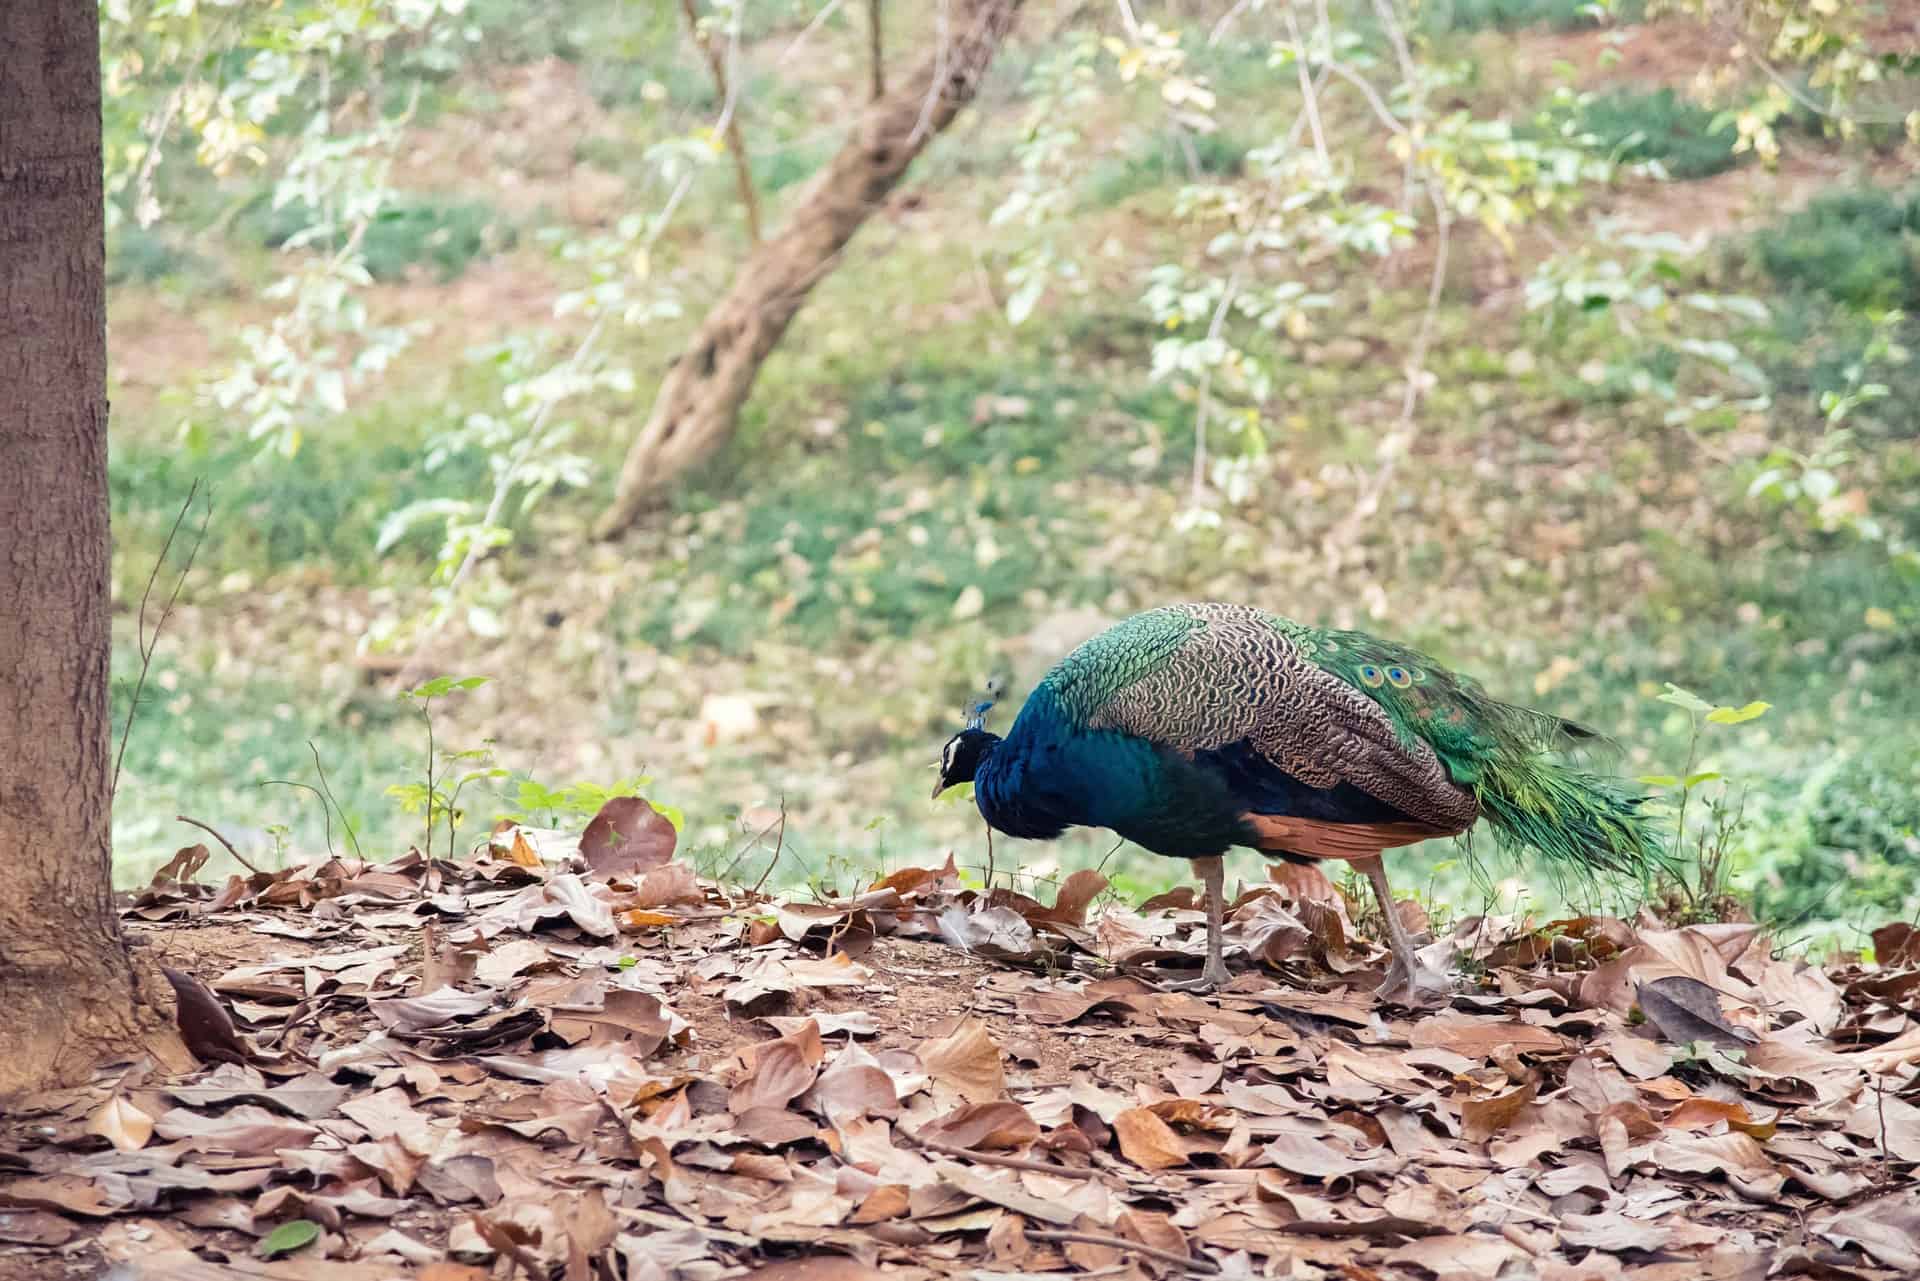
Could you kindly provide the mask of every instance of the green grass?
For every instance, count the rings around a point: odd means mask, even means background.
[[[1148,424],[1177,415],[1161,393],[1119,394],[1044,370],[923,356],[886,378],[851,389],[850,404],[837,429],[812,441],[781,441],[775,459],[760,459],[749,443],[739,454],[757,461],[719,487],[686,491],[677,500],[682,523],[698,532],[684,561],[671,567],[679,590],[643,608],[636,634],[651,645],[709,645],[740,653],[760,634],[771,612],[792,632],[810,640],[854,642],[901,636],[951,613],[962,597],[977,597],[977,612],[1004,619],[1034,587],[1094,599],[1109,589],[1098,577],[1075,573],[1093,535],[1056,490],[1063,470],[1119,480],[1141,475],[1126,459],[1158,430]]]
[[[122,883],[148,874],[176,848],[208,840],[204,834],[174,821],[179,812],[213,823],[256,862],[273,863],[275,842],[267,828],[285,824],[292,849],[300,854],[324,851],[327,823],[320,800],[310,792],[268,782],[277,778],[319,786],[309,739],[319,749],[329,784],[369,852],[385,858],[403,848],[411,823],[383,793],[388,785],[418,777],[424,744],[398,704],[376,697],[331,698],[290,670],[284,678],[233,681],[211,657],[184,662],[168,656],[193,645],[171,637],[150,673],[128,745],[115,812],[116,867]],[[115,653],[114,732],[124,725],[138,665],[137,655],[121,647]],[[337,816],[332,826],[336,852],[349,851]]]
[[[1672,178],[1684,180],[1706,177],[1731,169],[1747,157],[1733,153],[1735,133],[1730,123],[1714,128],[1716,113],[1666,87],[1651,91],[1619,90],[1584,98],[1571,113],[1571,123],[1579,132],[1593,136],[1600,147],[1624,163],[1656,163]]]
[[[1123,153],[1100,160],[1086,180],[1089,198],[1094,205],[1108,208],[1142,192],[1164,188],[1178,188],[1196,180],[1236,176],[1243,171],[1250,144],[1225,131],[1208,134],[1179,133],[1163,130],[1143,136]]]
[[[1569,30],[1595,25],[1593,0],[1423,0],[1419,10],[1421,25],[1431,31],[1470,31],[1490,29],[1508,31],[1535,26],[1545,26],[1557,30]],[[1627,20],[1637,17],[1642,6],[1631,0],[1622,0],[1616,7],[1616,19]]]
[[[384,207],[367,228],[361,247],[367,269],[376,281],[403,280],[415,267],[428,272],[442,284],[456,278],[471,264],[512,246],[516,233],[501,213],[483,202],[402,195]],[[262,194],[238,221],[265,248],[277,249],[321,220],[319,216],[299,200],[276,207]]]
[[[381,523],[389,512],[420,499],[482,495],[488,483],[485,460],[473,455],[458,456],[433,474],[423,470],[420,421],[405,408],[388,401],[305,441],[295,462],[261,456],[252,443],[237,439],[203,454],[170,442],[149,442],[117,432],[110,442],[109,481],[117,554],[116,573],[123,596],[138,590],[191,485],[198,478],[211,496],[213,512],[200,564],[261,578],[299,566],[325,566],[336,582],[374,581],[384,565],[413,573],[431,562],[433,547],[424,533],[411,537],[384,561],[373,556]]]
[[[1785,292],[1817,292],[1854,309],[1920,306],[1920,191],[1896,192],[1870,187],[1819,195],[1805,208],[1751,238],[1750,259]]]
[[[108,235],[106,241],[107,258],[106,279],[110,289],[135,284],[151,285],[188,278],[207,280],[218,270],[217,264],[205,255],[181,243],[181,238],[165,225],[144,229],[128,217]]]

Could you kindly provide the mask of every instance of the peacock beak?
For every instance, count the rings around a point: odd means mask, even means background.
[[[943,777],[937,778],[932,791],[930,799],[938,799],[941,794],[946,790],[947,785]]]

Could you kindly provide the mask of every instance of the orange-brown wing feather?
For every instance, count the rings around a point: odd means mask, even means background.
[[[1441,828],[1413,822],[1369,823],[1339,823],[1295,817],[1245,813],[1241,817],[1258,833],[1260,849],[1319,859],[1359,859],[1377,856],[1381,851],[1454,834]]]

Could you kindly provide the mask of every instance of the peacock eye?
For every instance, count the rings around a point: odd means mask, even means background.
[[[1405,688],[1411,685],[1412,681],[1406,669],[1397,666],[1388,668],[1386,673],[1388,681],[1397,688]]]
[[[1379,687],[1382,682],[1382,675],[1379,668],[1370,664],[1360,666],[1359,673],[1364,683],[1371,687]]]

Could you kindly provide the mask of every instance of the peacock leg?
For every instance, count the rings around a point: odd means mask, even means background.
[[[1192,859],[1196,872],[1201,876],[1205,888],[1208,907],[1208,956],[1201,978],[1168,984],[1170,990],[1204,992],[1228,985],[1232,977],[1224,963],[1222,934],[1224,915],[1225,870],[1223,857]]]
[[[1382,857],[1376,856],[1350,861],[1367,876],[1376,894],[1388,931],[1392,960],[1384,981],[1375,991],[1377,996],[1386,996],[1404,991],[1412,1002],[1418,1003],[1437,995],[1451,992],[1451,986],[1444,977],[1423,968],[1416,957],[1412,943],[1395,909]]]

